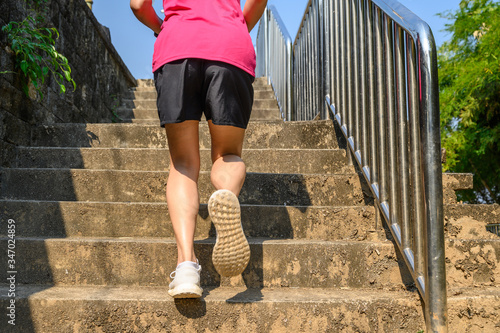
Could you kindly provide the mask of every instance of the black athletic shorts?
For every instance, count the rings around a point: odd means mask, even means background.
[[[254,77],[245,71],[235,66],[223,62],[189,58],[167,63],[154,72],[154,77],[157,94],[157,105],[160,122],[160,126],[170,123],[178,123],[188,120],[200,120],[204,112],[206,120],[212,120],[213,124],[220,125],[229,125],[243,128],[247,127],[251,112],[253,101],[253,85]]]

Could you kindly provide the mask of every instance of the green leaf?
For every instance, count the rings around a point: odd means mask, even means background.
[[[59,59],[62,60],[63,63],[67,64],[68,62],[67,58],[61,54],[58,54]]]
[[[27,73],[28,64],[26,60],[22,60],[20,63],[20,67],[23,73],[26,75]]]
[[[63,70],[64,75],[67,81],[70,81],[71,80],[71,76],[69,71],[67,71]]]
[[[61,94],[66,92],[66,87],[65,86],[61,84],[60,87],[60,92]]]

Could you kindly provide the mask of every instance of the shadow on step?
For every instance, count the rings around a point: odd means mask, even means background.
[[[204,298],[198,298],[194,299],[174,299],[174,303],[176,308],[180,314],[187,318],[192,319],[200,318],[205,316],[207,310],[206,305]]]
[[[1,282],[14,282],[0,287],[10,293],[2,293],[0,300],[1,307],[5,309],[15,301],[15,326],[6,323],[2,325],[6,332],[37,332],[42,324],[36,314],[42,310],[29,301],[30,297],[54,286],[61,275],[61,270],[54,270],[54,253],[50,251],[47,243],[53,238],[67,238],[65,218],[60,207],[60,201],[52,201],[51,196],[62,189],[69,195],[64,200],[76,200],[69,170],[61,170],[58,175],[67,181],[62,181],[47,169],[47,165],[13,165],[9,168],[4,168],[2,174],[2,183],[0,207],[0,220],[4,221],[0,235],[1,249],[12,249],[12,256],[1,256],[0,261],[0,266],[4,268],[0,274]],[[63,274],[69,276],[74,274],[69,268]],[[42,189],[33,189],[43,183]],[[7,321],[13,319],[9,317],[2,315]],[[78,156],[72,156],[78,164]],[[7,225],[16,225],[11,230]]]

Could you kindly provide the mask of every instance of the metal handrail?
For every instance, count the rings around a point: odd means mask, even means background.
[[[287,120],[313,120],[319,115],[325,120],[329,111],[345,136],[353,157],[369,185],[377,206],[385,220],[424,300],[424,310],[427,330],[433,332],[447,332],[447,309],[440,132],[437,66],[437,53],[433,36],[429,26],[397,1],[391,0],[310,0],[294,42],[292,55],[294,108]]]
[[[282,117],[282,119],[292,119],[292,68],[291,70],[292,45],[291,38],[276,9],[274,6],[269,6],[265,11],[260,22],[256,41],[257,47],[257,57],[256,76],[266,76],[272,86],[276,96]]]

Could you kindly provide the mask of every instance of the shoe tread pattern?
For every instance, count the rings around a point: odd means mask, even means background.
[[[236,196],[231,192],[227,190],[218,190],[211,197],[208,204],[208,208],[211,219],[217,231],[217,240],[213,250],[212,259],[214,267],[221,276],[235,276],[241,274],[248,264],[250,257],[250,248],[242,228],[239,202]]]

